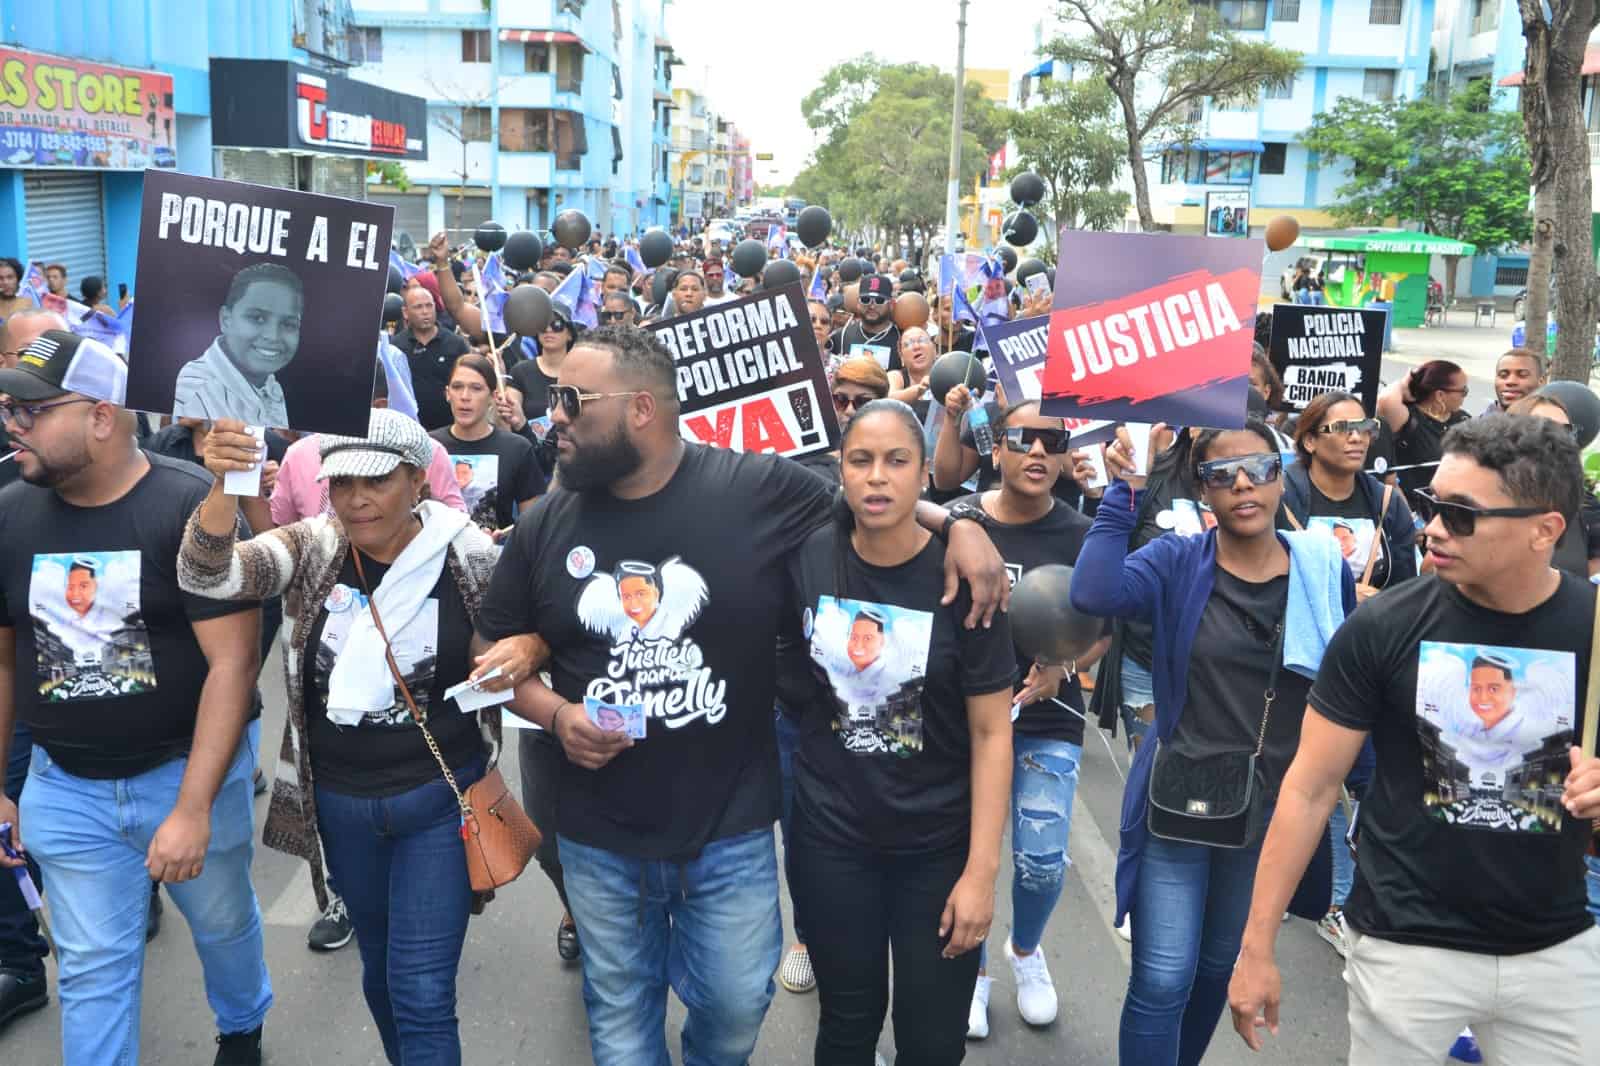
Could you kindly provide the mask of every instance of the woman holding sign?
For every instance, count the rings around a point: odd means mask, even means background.
[[[238,542],[237,498],[222,491],[226,473],[252,469],[262,460],[256,441],[237,420],[218,420],[205,443],[205,465],[215,476],[211,492],[189,521],[177,565],[184,591],[217,599],[257,599],[281,594],[294,628],[284,659],[289,706],[282,749],[293,762],[278,772],[263,840],[310,863],[318,904],[324,904],[323,855],[345,901],[362,955],[364,992],[389,1062],[461,1062],[454,984],[473,900],[460,833],[461,814],[443,766],[462,790],[481,778],[499,754],[499,707],[461,714],[444,693],[473,674],[471,643],[477,610],[497,556],[491,541],[465,514],[424,498],[432,445],[420,424],[395,412],[376,410],[366,439],[322,435],[318,449],[334,515],[311,517]],[[535,662],[532,655],[477,664],[480,674],[499,667],[501,676],[484,684],[497,690],[527,677]]]
[[[1217,525],[1202,536],[1161,536],[1130,555],[1128,545],[1145,488],[1126,429],[1107,450],[1107,468],[1114,476],[1082,547],[1071,590],[1072,606],[1089,614],[1143,618],[1154,625],[1155,724],[1134,758],[1124,797],[1117,888],[1117,919],[1131,913],[1133,958],[1120,1035],[1121,1066],[1193,1066],[1202,1059],[1223,1008],[1247,913],[1261,837],[1298,742],[1306,695],[1328,638],[1355,604],[1354,582],[1333,540],[1316,534],[1275,532],[1272,519],[1280,507],[1282,458],[1269,427],[1253,419],[1241,430],[1204,430],[1192,441],[1193,476]],[[1322,870],[1322,897],[1302,906],[1319,919],[1325,909],[1327,871]]]
[[[790,563],[790,584],[813,666],[797,756],[790,859],[791,889],[808,922],[805,935],[821,1001],[815,1063],[870,1063],[889,1003],[892,954],[895,1042],[902,1062],[950,1066],[963,1059],[967,1015],[979,966],[977,948],[990,929],[1004,822],[1009,809],[1012,764],[1010,711],[1015,663],[1009,627],[1002,618],[989,630],[962,627],[971,591],[964,582],[952,604],[940,605],[945,547],[917,524],[915,510],[927,475],[923,429],[908,406],[890,399],[867,403],[846,427],[841,445],[843,489],[833,522],[810,536]]]

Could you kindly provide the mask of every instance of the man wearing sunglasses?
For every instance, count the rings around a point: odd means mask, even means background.
[[[1353,614],[1334,636],[1309,697],[1298,752],[1285,781],[1261,857],[1251,911],[1230,991],[1235,1028],[1251,1047],[1260,1047],[1263,1028],[1277,1029],[1280,979],[1272,954],[1280,917],[1338,796],[1338,787],[1370,733],[1377,764],[1359,820],[1359,864],[1345,912],[1352,942],[1345,977],[1350,993],[1351,1066],[1431,1066],[1468,1024],[1489,1061],[1506,1066],[1578,1066],[1600,1061],[1600,930],[1586,911],[1582,861],[1600,805],[1600,759],[1580,749],[1593,644],[1597,591],[1585,581],[1552,568],[1553,554],[1584,491],[1576,444],[1566,430],[1545,419],[1497,414],[1458,425],[1444,436],[1440,466],[1416,500],[1434,573],[1383,592]],[[1503,714],[1485,682],[1515,683],[1499,703],[1515,699],[1519,714]],[[1491,766],[1480,754],[1490,748],[1511,753]],[[1544,720],[1536,731],[1524,728],[1528,714]]]
[[[597,316],[599,325],[617,325],[633,326],[637,324],[638,308],[626,291],[622,290],[606,294]]]
[[[596,1066],[668,1062],[662,1021],[668,980],[688,1007],[686,1062],[697,1065],[745,1063],[755,1045],[783,947],[773,826],[782,802],[773,719],[780,613],[771,608],[786,598],[785,562],[833,511],[830,485],[787,459],[686,443],[681,434],[677,373],[671,354],[647,331],[600,326],[570,352],[549,395],[559,454],[558,487],[525,513],[494,577],[480,617],[480,634],[490,641],[538,631],[551,645],[550,688],[535,680],[518,685],[513,710],[554,732],[567,754],[559,786],[559,843],[566,887],[584,947],[584,996]],[[947,579],[970,574],[974,625],[1006,599],[1004,566],[980,527],[924,504],[918,518],[949,533]],[[665,632],[629,630],[616,575],[628,563],[662,574],[658,603],[676,621]],[[586,710],[598,703],[643,707],[647,729],[642,740],[599,728]]]
[[[714,306],[737,298],[736,294],[725,291],[725,268],[720,258],[708,258],[703,261],[702,268],[706,294],[703,306]]]
[[[893,319],[893,282],[887,275],[877,274],[861,278],[858,291],[859,317],[834,333],[832,340],[832,353],[849,357],[872,355],[886,371],[901,369],[899,354],[900,333]]]

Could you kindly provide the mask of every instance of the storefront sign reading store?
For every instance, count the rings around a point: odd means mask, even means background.
[[[129,170],[175,167],[173,81],[168,75],[0,47],[0,166],[29,169],[50,167]]]

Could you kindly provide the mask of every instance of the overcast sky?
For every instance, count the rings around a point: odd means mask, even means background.
[[[957,43],[957,0],[805,0],[774,5],[733,0],[669,0],[666,18],[669,38],[683,64],[674,69],[674,85],[706,91],[716,111],[733,120],[758,152],[773,152],[775,162],[755,164],[758,182],[786,181],[805,165],[814,140],[800,112],[800,103],[831,66],[870,51],[891,62],[923,62],[954,72]],[[968,7],[966,61],[968,67],[1009,69],[1015,75],[1039,62],[1033,53],[1034,24],[1054,11],[1052,0],[973,0]]]

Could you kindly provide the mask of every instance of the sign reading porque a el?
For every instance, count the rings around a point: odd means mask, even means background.
[[[838,445],[839,429],[830,399],[825,369],[806,311],[802,283],[797,283],[655,323],[651,331],[672,353],[676,362],[682,436],[687,440],[740,451],[768,451],[792,457],[831,450]]]
[[[373,341],[380,327],[393,219],[392,206],[178,174],[149,174],[145,179],[136,288],[139,303],[129,347],[129,408],[210,420],[232,416],[250,425],[359,436],[367,433],[368,407],[349,399],[370,396],[377,361]]]

